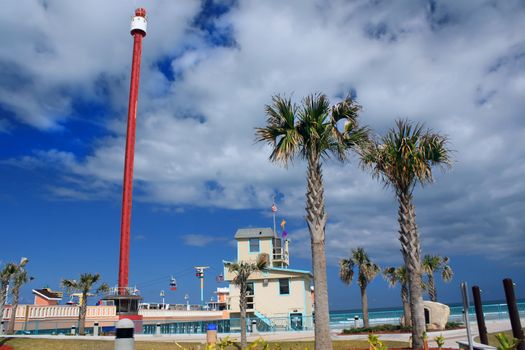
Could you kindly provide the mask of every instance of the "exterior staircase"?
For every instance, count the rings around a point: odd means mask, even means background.
[[[274,329],[274,325],[272,321],[265,315],[256,310],[254,310],[254,315],[258,320],[257,325],[257,329],[260,331],[273,331]]]

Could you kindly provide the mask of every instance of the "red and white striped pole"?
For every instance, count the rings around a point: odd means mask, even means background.
[[[132,195],[133,173],[137,105],[139,85],[140,68],[142,45],[142,40],[146,35],[147,25],[146,14],[146,10],[142,8],[135,9],[135,15],[132,19],[131,24],[131,34],[134,40],[130,88],[128,111],[127,136],[126,141],[125,162],[123,186],[121,226],[120,247],[119,274],[118,284],[119,290],[119,294],[126,294],[126,289],[128,285],[129,259],[130,233],[130,228],[132,204]]]

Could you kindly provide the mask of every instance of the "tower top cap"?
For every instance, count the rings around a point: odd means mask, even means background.
[[[135,11],[135,16],[140,17],[144,17],[145,19],[146,15],[146,9],[144,8],[137,8]]]

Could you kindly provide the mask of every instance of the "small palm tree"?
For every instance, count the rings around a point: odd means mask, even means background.
[[[450,152],[447,148],[447,138],[429,130],[424,130],[422,125],[403,120],[397,120],[395,128],[389,130],[385,136],[378,142],[369,143],[367,147],[361,148],[361,158],[363,166],[372,170],[373,176],[380,178],[385,184],[393,188],[399,203],[398,218],[399,226],[399,239],[401,243],[401,249],[409,277],[410,301],[412,321],[412,349],[419,349],[423,347],[423,334],[425,327],[421,282],[422,278],[420,252],[420,240],[415,218],[415,207],[413,203],[413,190],[418,182],[423,185],[433,181],[432,166],[438,165],[447,166],[451,164]]]
[[[87,299],[90,295],[90,291],[99,280],[101,275],[97,274],[93,274],[85,273],[80,275],[79,281],[73,280],[63,279],[61,283],[63,288],[65,288],[68,293],[77,292],[81,292],[81,300],[79,314],[79,335],[85,335],[85,322],[87,307]],[[94,294],[98,294],[109,290],[109,286],[105,283],[102,283],[99,287],[95,289]]]
[[[347,285],[351,283],[354,275],[354,268],[357,267],[358,271],[357,282],[360,288],[364,326],[365,328],[369,327],[368,305],[367,300],[366,289],[368,285],[376,276],[380,271],[380,267],[371,261],[367,253],[363,248],[360,247],[356,249],[352,249],[352,256],[348,259],[341,259],[339,262],[340,269],[339,271],[341,280]]]
[[[393,267],[388,267],[383,270],[383,276],[387,281],[390,287],[394,287],[398,282],[401,287],[401,298],[403,306],[403,311],[404,315],[403,320],[403,326],[408,327],[411,325],[411,318],[409,298],[409,291],[407,271],[405,265],[397,268]]]
[[[20,288],[31,279],[28,275],[24,268],[19,266],[17,270],[13,276],[12,299],[11,308],[11,313],[9,321],[9,324],[7,332],[9,334],[14,334],[15,330],[15,322],[16,312],[18,307],[20,294]]]
[[[225,265],[229,271],[236,275],[232,281],[232,283],[240,288],[240,297],[239,302],[240,314],[241,336],[241,349],[247,348],[246,325],[247,293],[248,281],[251,274],[257,271],[264,271],[267,269],[269,260],[268,254],[263,253],[259,255],[255,262],[243,261],[232,263],[226,263]]]
[[[17,269],[17,265],[13,263],[6,263],[0,271],[0,322],[3,318],[4,307],[7,299],[8,287],[10,281],[12,277],[15,273]]]
[[[434,273],[441,272],[441,276],[444,282],[448,282],[452,280],[453,272],[449,264],[449,258],[436,255],[425,255],[422,262],[422,268],[424,272],[427,276],[427,281],[426,285],[429,296],[433,302],[437,302],[437,292],[435,284]]]
[[[327,221],[322,174],[321,160],[326,160],[333,154],[341,161],[346,158],[346,150],[357,147],[368,140],[368,129],[358,127],[357,119],[360,108],[349,96],[340,103],[330,108],[329,99],[323,94],[315,94],[305,97],[300,108],[289,100],[278,95],[272,97],[273,103],[266,106],[267,123],[265,127],[256,129],[257,141],[262,141],[271,145],[270,161],[282,164],[286,167],[297,157],[307,161],[306,219],[311,239],[315,294],[314,298],[315,322],[315,350],[328,350],[332,348],[329,326],[329,314],[326,269],[325,240],[325,228]]]

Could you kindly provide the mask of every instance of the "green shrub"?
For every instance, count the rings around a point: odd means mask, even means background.
[[[439,349],[441,349],[443,346],[445,342],[445,339],[443,335],[441,333],[440,335],[435,337],[434,340],[436,343]]]
[[[388,331],[397,331],[410,332],[412,328],[408,327],[404,327],[399,325],[386,324],[382,324],[384,325],[378,325],[370,327],[353,328],[349,329],[345,329],[341,332],[344,334],[369,333],[371,332]]]
[[[373,334],[374,333],[369,333],[368,337],[368,341],[371,350],[387,350],[387,346],[383,344],[383,343],[379,338],[378,336]]]
[[[463,323],[461,322],[447,322],[445,329],[455,329],[464,327]]]
[[[513,338],[509,339],[506,335],[502,333],[499,333],[495,336],[499,343],[498,350],[511,350],[515,349],[520,342],[520,340],[515,338]]]

